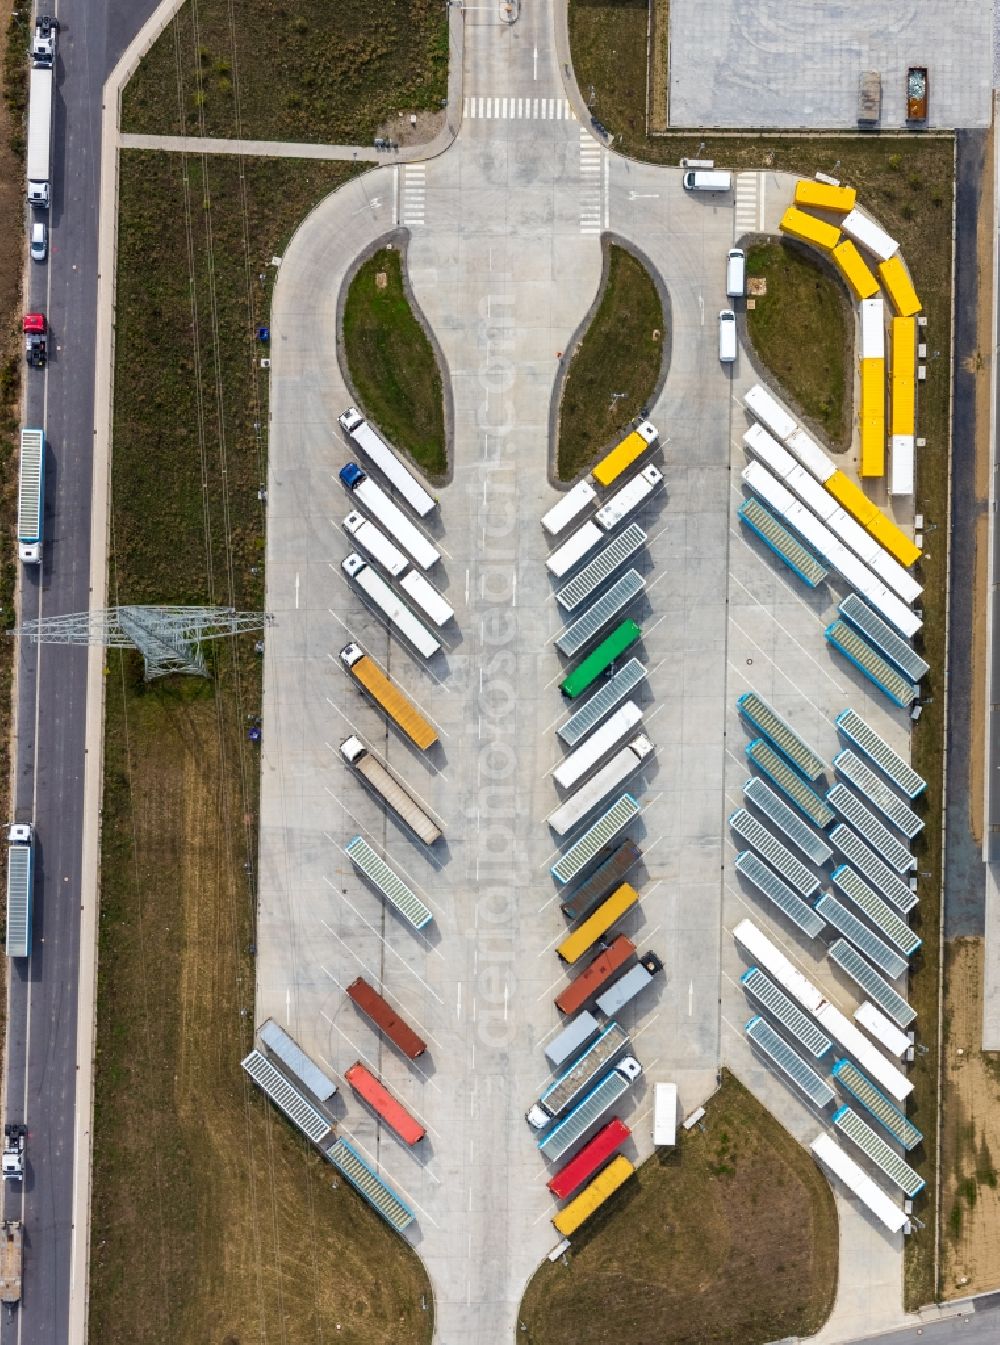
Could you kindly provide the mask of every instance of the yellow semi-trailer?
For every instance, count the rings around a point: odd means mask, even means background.
[[[623,1155],[617,1155],[590,1183],[582,1192],[553,1217],[552,1224],[563,1237],[568,1237],[573,1233],[631,1177],[635,1171],[634,1165]]]
[[[786,209],[779,224],[780,231],[800,241],[810,244],[827,253],[831,253],[840,240],[840,230],[835,226],[799,210],[793,205]]]
[[[556,953],[563,962],[572,965],[612,928],[615,923],[639,900],[638,891],[628,883],[623,883],[575,930],[557,946]]]
[[[879,293],[879,283],[851,239],[844,239],[833,249],[832,256],[838,269],[858,301],[870,300]]]
[[[856,189],[813,179],[799,179],[795,185],[794,204],[801,207],[826,210],[834,213],[845,214],[854,208],[857,196]]]
[[[357,643],[350,643],[341,650],[340,659],[351,676],[419,749],[427,750],[438,741],[438,735],[432,726],[419,712],[413,704],[392,682],[373,659]]]
[[[616,479],[657,441],[658,433],[651,421],[644,421],[630,433],[595,466],[592,473],[593,479],[600,485],[606,487],[613,483]]]

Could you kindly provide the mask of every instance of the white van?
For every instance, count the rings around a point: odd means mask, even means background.
[[[685,172],[683,176],[683,185],[685,190],[715,193],[729,192],[732,187],[732,174],[727,171],[712,171],[695,170]]]
[[[726,309],[719,312],[719,360],[724,363],[735,362],[737,354],[736,314],[732,309]]]
[[[732,298],[742,298],[745,294],[746,270],[746,259],[744,251],[740,249],[731,249],[728,253],[726,275],[726,296]]]

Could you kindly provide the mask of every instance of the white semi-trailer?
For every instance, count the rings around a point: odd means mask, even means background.
[[[592,733],[581,745],[560,762],[553,772],[554,781],[563,789],[570,789],[575,785],[612,750],[620,745],[623,738],[642,721],[642,709],[633,701],[629,700],[617,709],[596,732]]]
[[[339,417],[341,426],[365,456],[383,475],[420,517],[425,517],[434,509],[436,501],[417,480],[410,470],[355,408],[351,408]]]
[[[374,518],[414,560],[424,570],[430,569],[440,558],[440,553],[413,522],[405,515],[377,484],[373,481],[353,462],[340,469],[339,477],[344,486],[351,491]]]
[[[392,626],[425,658],[431,658],[441,647],[440,643],[397,596],[383,578],[357,553],[351,553],[342,563],[342,568],[349,577],[354,579],[360,589],[384,615]]]
[[[639,734],[633,741],[614,755],[609,762],[547,817],[549,825],[558,836],[564,836],[574,827],[588,816],[622,785],[652,753],[653,745],[645,735]]]
[[[5,955],[14,958],[28,957],[31,952],[33,891],[34,877],[34,831],[30,824],[13,824],[8,827],[8,857]]]
[[[358,510],[352,510],[344,520],[344,527],[351,535],[359,546],[384,568],[389,575],[395,578],[404,573],[409,566],[409,560],[381,530]]]
[[[656,467],[648,466],[618,491],[595,515],[596,520],[605,531],[610,531],[623,521],[660,486],[663,479],[662,474]]]
[[[54,72],[52,66],[45,67],[35,66],[30,71],[27,149],[26,157],[27,173],[27,198],[30,205],[46,210],[50,204],[52,119],[53,109]]]
[[[400,582],[402,588],[409,597],[439,629],[454,617],[454,611],[434,586],[418,571],[411,569]]]
[[[45,439],[42,429],[26,429],[21,430],[18,506],[18,548],[20,560],[26,564],[40,564],[42,556],[44,506],[44,471]]]

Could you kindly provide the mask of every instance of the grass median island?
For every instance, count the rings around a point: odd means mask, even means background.
[[[350,375],[364,412],[396,447],[408,453],[429,478],[442,478],[448,469],[441,374],[432,344],[414,313],[403,281],[403,259],[397,248],[382,249],[362,264],[350,283],[343,316],[344,351]]]
[[[602,451],[620,435],[651,400],[660,376],[665,342],[665,318],[659,292],[646,267],[626,248],[606,244],[600,297],[588,327],[571,358],[561,393],[557,458],[557,479],[568,482],[594,463]]]
[[[90,1288],[90,1336],[106,1345],[193,1345],[285,1341],[306,1345],[427,1345],[432,1328],[429,1284],[417,1257],[318,1155],[246,1079],[240,1067],[254,1028],[257,750],[247,739],[247,722],[260,708],[260,663],[248,639],[208,647],[214,680],[172,679],[145,687],[136,655],[108,654]],[[216,602],[258,611],[263,605],[263,512],[256,495],[264,470],[267,383],[253,334],[269,309],[270,260],[316,200],[351,176],[351,167],[126,154],[122,155],[112,497],[111,599]]]
[[[813,1160],[733,1076],[724,1071],[722,1086],[707,1106],[704,1128],[680,1133],[677,1150],[656,1152],[574,1239],[567,1264],[544,1262],[527,1287],[519,1315],[526,1345],[629,1345],[719,1345],[730,1342],[749,1345],[815,1333],[830,1314],[837,1285],[838,1223],[831,1188]]]
[[[381,0],[376,12],[365,0],[298,0],[292,7],[278,0],[188,0],[148,53],[128,85],[123,99],[122,124],[124,131],[157,134],[186,134],[327,143],[369,143],[380,125],[399,112],[439,111],[447,93],[448,49],[447,8],[440,0]]]
[[[850,441],[852,380],[850,376],[853,345],[853,312],[840,283],[807,253],[783,241],[756,245],[747,250],[747,276],[766,279],[767,291],[746,314],[748,332],[755,351],[775,381],[805,415],[817,424],[833,447],[846,449]]]

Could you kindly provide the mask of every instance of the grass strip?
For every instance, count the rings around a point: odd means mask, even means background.
[[[401,113],[440,110],[447,94],[448,42],[446,6],[437,0],[381,0],[376,13],[364,0],[298,0],[294,6],[273,0],[188,0],[148,53],[124,92],[122,130],[163,135],[178,133],[324,143],[369,143],[380,126]]]
[[[740,1345],[813,1335],[829,1315],[837,1288],[838,1224],[831,1188],[812,1158],[729,1072],[723,1071],[721,1087],[708,1103],[703,1124],[690,1132],[680,1131],[676,1149],[657,1151],[627,1184],[574,1235],[567,1262],[543,1263],[528,1285],[520,1310],[522,1337],[528,1345],[630,1345],[690,1345],[740,1341]]]
[[[429,1285],[416,1254],[381,1221],[244,1078],[239,1062],[251,1042],[254,1019],[258,760],[246,728],[260,708],[260,666],[249,641],[207,648],[215,678],[143,684],[138,656],[114,653],[108,659],[90,1293],[91,1333],[109,1345],[201,1345],[204,1340],[427,1345],[432,1328]],[[270,262],[313,203],[352,174],[350,166],[126,153],[122,156],[112,506],[111,592],[117,601],[217,601],[251,609],[263,606],[264,516],[256,493],[266,468],[267,383],[254,333],[270,306]]]
[[[574,351],[564,380],[560,405],[557,466],[558,480],[569,481],[590,466],[619,437],[650,402],[660,376],[665,344],[665,318],[659,292],[646,267],[628,249],[611,243],[604,249],[604,270],[596,308],[589,326]]]
[[[747,251],[747,276],[766,279],[767,293],[747,306],[747,326],[753,348],[771,376],[804,415],[818,427],[835,448],[846,449],[850,444],[852,379],[850,375],[853,346],[853,313],[844,289],[820,263],[801,249],[782,241],[754,245]]]
[[[447,467],[442,378],[432,344],[412,308],[403,274],[403,258],[396,248],[381,249],[360,266],[349,286],[343,317],[344,347],[350,376],[364,412],[396,448],[405,451],[431,479],[444,477]]]

